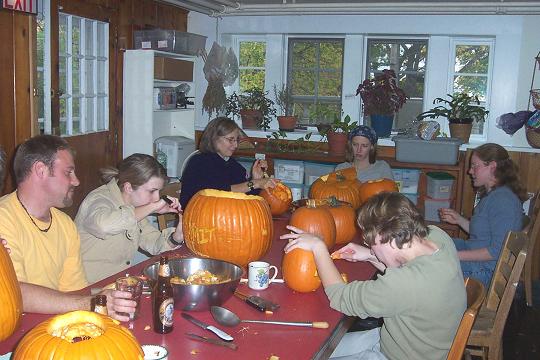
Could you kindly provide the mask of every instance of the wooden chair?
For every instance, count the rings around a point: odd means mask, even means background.
[[[164,186],[159,195],[165,195],[178,198],[181,188],[181,182],[176,182],[174,183],[170,183]],[[177,218],[177,214],[169,213],[167,214],[160,214],[157,216],[158,226],[159,230],[162,230],[166,228],[169,221],[173,221]]]
[[[527,252],[528,255],[525,262],[523,273],[523,281],[527,306],[533,306],[532,291],[532,273],[534,252],[534,248],[538,239],[540,236],[540,190],[538,190],[531,200],[531,203],[528,214],[529,222],[524,231],[529,238],[529,242]]]
[[[451,347],[446,360],[461,360],[467,343],[468,338],[480,307],[485,298],[485,290],[483,284],[479,281],[473,278],[465,278],[465,284],[467,295],[467,308],[463,315],[462,319],[458,328]]]
[[[527,235],[523,232],[509,232],[506,238],[484,303],[480,309],[468,340],[466,349],[471,355],[480,356],[484,359],[502,359],[503,350],[502,341],[502,336],[504,328],[509,312],[524,265],[527,253],[528,240]]]

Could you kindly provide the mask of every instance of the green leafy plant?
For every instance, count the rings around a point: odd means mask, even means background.
[[[279,89],[274,83],[273,90],[276,101],[276,103],[280,109],[283,116],[292,116],[294,103],[292,95],[292,90],[288,86],[283,84]]]
[[[322,138],[320,142],[316,142],[310,141],[312,134],[313,133],[309,132],[302,137],[298,138],[294,140],[287,140],[287,132],[283,131],[274,131],[271,135],[267,135],[266,150],[276,152],[310,152],[317,151],[321,146]]]
[[[351,117],[347,114],[342,120],[341,117],[336,115],[334,121],[331,125],[331,129],[335,132],[342,132],[347,134],[351,131],[356,127],[357,127],[357,121],[351,122]]]
[[[272,119],[276,114],[273,101],[267,97],[268,93],[256,88],[254,88],[249,90],[244,94],[237,95],[235,91],[227,98],[226,107],[226,116],[232,115],[236,116],[240,115],[240,110],[257,110],[261,112],[262,117],[257,124],[258,127],[265,130],[269,129],[269,125]]]
[[[364,111],[364,115],[393,115],[402,108],[408,98],[406,94],[397,84],[397,78],[395,72],[392,70],[383,70],[383,72],[378,74],[373,78],[364,80],[357,88],[356,95],[361,95]]]
[[[444,104],[444,106],[440,105],[418,115],[416,119],[421,120],[427,118],[431,118],[446,117],[451,124],[469,124],[473,122],[483,122],[486,116],[489,112],[481,105],[477,95],[472,95],[466,92],[460,92],[453,95],[447,94],[450,99],[436,98],[433,102],[433,104]]]

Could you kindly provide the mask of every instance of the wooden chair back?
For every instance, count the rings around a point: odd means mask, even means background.
[[[532,280],[533,262],[535,254],[534,249],[540,236],[540,190],[538,190],[531,200],[530,206],[528,214],[529,222],[524,229],[524,231],[529,238],[529,242],[527,250],[528,255],[525,262],[523,273],[523,277],[526,301],[528,306],[533,306],[532,291]]]
[[[485,288],[481,282],[473,278],[465,278],[465,284],[467,295],[467,308],[463,315],[462,319],[458,328],[451,347],[446,360],[461,360],[473,325],[480,307],[485,298]]]
[[[164,186],[159,195],[165,195],[178,198],[181,188],[181,182],[176,182],[174,183],[170,183]],[[162,230],[166,228],[169,221],[175,220],[178,215],[170,213],[168,214],[160,214],[157,216],[158,226],[159,230]]]

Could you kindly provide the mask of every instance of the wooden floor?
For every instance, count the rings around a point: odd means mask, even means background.
[[[508,318],[503,337],[504,360],[540,360],[540,282],[535,282],[533,289],[533,307],[527,307],[521,289],[518,289],[519,293],[517,294],[513,304]]]

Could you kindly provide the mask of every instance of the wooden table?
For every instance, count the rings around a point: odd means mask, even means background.
[[[141,299],[140,318],[124,325],[130,328],[141,344],[158,344],[166,347],[169,351],[169,359],[214,359],[218,358],[259,359],[267,359],[272,355],[279,356],[279,360],[322,359],[328,358],[339,341],[355,319],[348,317],[329,308],[329,302],[322,288],[307,294],[297,293],[280,283],[273,283],[267,290],[257,291],[249,289],[246,284],[240,284],[238,288],[242,292],[263,297],[279,304],[280,308],[271,315],[267,315],[253,308],[234,296],[222,305],[233,311],[242,319],[262,319],[292,321],[327,321],[331,326],[327,329],[317,329],[265,324],[250,324],[242,323],[236,327],[228,328],[218,325],[213,319],[209,311],[199,312],[190,312],[194,317],[212,325],[216,325],[233,336],[238,349],[234,351],[224,347],[198,342],[185,337],[186,332],[193,333],[217,339],[215,335],[192,324],[180,316],[180,311],[174,312],[174,331],[163,336],[152,331],[151,297],[143,295]],[[285,228],[289,218],[274,219],[275,235],[271,250],[262,258],[279,268],[278,278],[281,278],[281,262],[285,240],[279,240],[279,235],[286,232]],[[21,327],[8,339],[0,344],[0,355],[14,350],[16,344],[24,334],[41,321],[47,319],[51,315],[24,314]],[[349,281],[370,279],[375,274],[375,268],[367,263],[352,263],[337,259],[336,264],[341,272],[348,275]],[[87,294],[91,288],[102,287],[113,282],[119,276],[125,273],[140,274],[146,265],[158,261],[156,256],[123,272],[101,281],[83,290]],[[186,246],[168,254],[170,259],[192,256]]]

